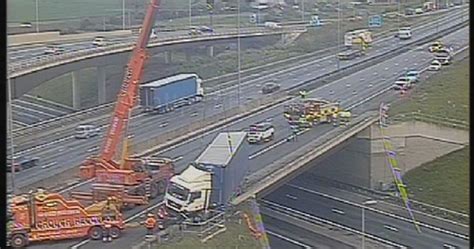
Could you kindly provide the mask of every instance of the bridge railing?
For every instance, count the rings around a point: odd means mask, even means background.
[[[410,112],[408,113],[398,114],[389,119],[393,122],[414,121],[421,121],[445,126],[450,127],[464,129],[469,129],[470,125],[469,122],[457,119],[453,119],[441,116],[428,114],[419,112]]]
[[[71,58],[78,60],[85,59],[81,57],[91,56],[89,55],[98,56],[132,50],[135,41],[129,41],[121,43],[108,45],[108,46],[92,48],[69,52],[57,55],[46,55],[33,58],[29,60],[25,60],[15,63],[11,63],[9,66],[9,71],[10,77],[20,76],[23,73],[27,73],[26,70],[36,67],[41,67],[49,64],[53,65],[57,64],[68,63]],[[161,45],[189,40],[188,42],[212,39],[217,39],[229,36],[237,35],[237,29],[234,31],[193,35],[181,35],[164,38],[160,38],[151,41],[148,47],[153,47]],[[276,29],[254,28],[242,28],[240,31],[240,35],[244,37],[251,35],[256,35],[277,34],[291,32],[303,32],[307,30],[304,28],[286,28]]]

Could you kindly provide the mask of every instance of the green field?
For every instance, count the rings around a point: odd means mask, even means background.
[[[122,0],[101,0],[97,1],[91,0],[38,0],[39,10],[39,17],[40,21],[46,21],[77,18],[96,16],[102,17],[116,15],[122,13]],[[7,18],[8,22],[20,22],[35,21],[35,0],[7,0],[8,12],[7,10],[8,16]],[[182,9],[182,6],[187,6],[189,2],[188,0],[163,0],[160,8],[165,9]],[[135,2],[146,3],[150,1],[140,0],[125,0],[126,8],[134,9]],[[193,3],[204,2],[204,0],[193,0]]]
[[[469,213],[469,147],[467,147],[443,156],[431,162],[426,163],[415,169],[411,170],[404,175],[404,180],[407,185],[412,198],[424,202],[448,209],[465,213]]]
[[[404,179],[413,198],[417,200],[453,210],[468,213],[469,211],[469,147],[467,147],[443,156],[431,162],[426,163],[419,167],[409,171],[405,174]],[[393,113],[405,113],[419,110],[427,114],[441,116],[469,121],[469,57],[460,62],[454,64],[431,77],[428,81],[419,86],[417,90],[413,93],[412,100],[392,108]],[[453,104],[457,107],[453,109]]]
[[[465,59],[444,69],[435,75],[426,83],[419,86],[414,90],[411,101],[393,107],[391,111],[391,115],[395,115],[401,113],[418,112],[443,117],[465,121],[469,121],[469,59]]]

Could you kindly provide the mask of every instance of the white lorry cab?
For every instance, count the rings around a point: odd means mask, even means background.
[[[170,180],[165,194],[164,201],[167,209],[173,213],[178,213],[195,221],[201,221],[207,219],[207,216],[211,214],[210,210],[216,211],[216,208],[223,207],[230,201],[232,197],[239,193],[245,176],[248,171],[248,150],[243,145],[246,134],[245,132],[223,132],[218,134],[214,140],[210,143],[196,160],[192,163],[181,173],[173,176]]]
[[[250,143],[259,143],[272,140],[274,135],[275,130],[273,125],[271,123],[265,122],[266,123],[261,123],[255,124],[250,126],[247,135],[247,141]]]

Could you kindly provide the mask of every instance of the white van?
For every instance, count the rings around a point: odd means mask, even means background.
[[[97,37],[96,37],[92,43],[95,46],[102,47],[100,46],[105,46],[107,43],[105,37],[99,36]]]
[[[87,138],[99,135],[100,131],[100,127],[94,125],[88,124],[84,124],[76,127],[75,132],[75,138],[81,139],[85,138],[86,140]]]
[[[247,134],[247,141],[252,144],[253,143],[258,143],[272,140],[274,135],[275,130],[272,124],[267,122],[263,123],[260,123],[252,125],[251,125]]]
[[[398,38],[402,40],[411,39],[412,36],[411,29],[410,27],[402,27],[404,28],[400,28],[398,32]]]

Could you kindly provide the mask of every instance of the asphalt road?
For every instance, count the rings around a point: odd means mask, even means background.
[[[265,211],[262,210],[262,217],[267,234],[269,238],[270,245],[272,249],[302,248],[306,249],[313,248],[323,248],[346,249],[354,249],[357,247],[350,246],[335,239],[317,233],[308,229],[304,229],[300,227],[265,214]]]
[[[314,96],[341,101],[343,108],[353,104],[391,85],[395,78],[409,68],[420,68],[431,60],[432,55],[427,52],[425,48],[413,48],[413,50],[372,67],[319,88],[314,92]],[[135,135],[134,142],[146,141],[150,138],[179,127],[185,127],[194,120],[198,121],[236,105],[236,93],[235,88],[209,95],[202,103],[179,109],[172,113],[161,115],[150,115],[140,114],[132,118],[130,133]],[[72,130],[71,136],[59,138],[51,144],[47,144],[37,149],[33,149],[26,154],[41,157],[43,164],[50,167],[45,168],[37,167],[17,173],[17,185],[25,186],[33,182],[53,175],[80,164],[87,156],[97,153],[102,136],[85,140],[77,140],[72,137]],[[271,75],[262,76],[254,80],[242,83],[241,90],[241,102],[245,102],[262,97],[259,91],[262,83],[268,80],[273,80],[281,83],[283,90],[311,77],[317,76],[336,69],[336,61],[332,55],[328,58],[322,58],[300,68],[291,69]],[[277,131],[276,141],[288,136],[290,131],[281,114],[281,106],[276,106],[263,115],[255,115],[227,129],[234,129],[241,130],[253,122],[264,120],[268,118],[274,118]],[[456,50],[467,43],[467,28],[441,39],[448,44],[452,44]],[[397,40],[389,39],[379,44],[375,44],[367,56],[376,55],[381,50],[389,48],[389,44],[395,46],[403,44]],[[179,148],[173,153],[179,156],[193,157],[187,152],[196,148],[189,144]],[[212,139],[212,135],[198,140],[201,146],[205,145]],[[341,67],[348,66],[358,60],[342,62]],[[284,145],[282,151],[270,153],[285,153]],[[263,144],[253,147],[263,149]],[[437,32],[433,27],[430,32]],[[273,161],[272,158],[266,160]]]
[[[60,46],[64,49],[64,53],[76,52],[77,51],[94,48],[95,47],[92,43],[93,39],[84,41],[65,42],[67,43],[54,42],[46,44],[25,45],[12,47],[8,47],[9,63],[15,63],[23,61],[27,61],[39,57],[52,57],[56,55],[46,54],[45,55],[45,51],[48,45],[54,44]],[[124,37],[106,38],[107,44],[106,46],[109,46],[124,43],[130,43],[136,41],[139,35],[135,34],[130,36]],[[170,38],[175,37],[188,35],[188,30],[176,30],[178,31],[162,32],[157,32],[157,40]],[[215,28],[214,31],[216,33],[220,33],[229,32],[230,29],[226,28]],[[237,30],[234,28],[230,30]],[[204,32],[203,35],[207,35]]]
[[[357,203],[362,203],[369,198],[374,199],[370,196],[341,189],[326,184],[312,173],[307,172],[301,175],[287,183],[288,186],[296,188],[307,189],[326,194]],[[423,212],[421,212],[414,210],[414,214],[417,221],[429,224],[460,234],[469,235],[469,228],[467,225],[463,225],[447,220],[436,217]],[[382,200],[378,200],[377,208],[409,219],[408,211],[401,205],[396,205]]]
[[[325,97],[333,100],[339,98],[343,107],[359,102],[369,96],[389,87],[398,75],[406,69],[402,68],[399,69],[396,76],[392,70],[383,70],[387,68],[392,68],[402,64],[408,67],[422,68],[422,64],[428,63],[432,56],[424,49],[416,49],[403,54],[339,80],[330,83],[313,91],[310,97]],[[277,132],[274,141],[261,145],[249,145],[245,143],[243,146],[249,146],[249,154],[253,158],[250,162],[251,171],[255,171],[276,160],[282,155],[294,150],[319,137],[328,131],[334,129],[331,125],[321,125],[314,128],[300,137],[294,142],[284,142],[278,146],[274,147],[277,142],[289,136],[290,131],[286,122],[282,116],[281,104],[269,110],[220,128],[218,131],[224,131],[243,130],[254,122],[272,118]],[[175,158],[182,158],[176,162],[177,172],[182,170],[201,153],[204,148],[215,136],[217,131],[190,140],[161,152],[160,155]],[[467,27],[446,37],[442,40],[448,43],[456,41],[460,45],[467,44],[469,36],[466,35]],[[86,147],[81,147],[81,151],[76,148],[70,150],[61,163],[66,165],[82,161],[75,157],[83,156]],[[25,177],[21,180],[27,181],[35,176],[44,177],[53,174],[62,169],[57,167],[52,167],[31,173],[29,177]],[[120,241],[124,248],[137,243],[131,237],[143,238],[134,233],[126,238]],[[368,110],[364,108],[359,109],[354,115],[359,115]],[[132,210],[130,214],[139,212],[145,208],[141,207]],[[373,82],[373,87],[366,87],[368,82]],[[145,140],[147,135],[140,135],[136,134],[136,138],[143,136]],[[255,154],[265,150],[269,150],[257,156]],[[94,243],[86,243],[87,247],[80,248],[88,248]],[[353,94],[353,89],[358,89],[357,94]],[[55,156],[55,152],[51,151],[51,157]],[[331,89],[335,94],[328,95]],[[43,248],[40,244],[34,248]],[[61,243],[62,248],[68,247]],[[248,95],[252,94],[251,87]],[[182,120],[182,116],[175,119]],[[86,183],[83,188],[88,188]],[[156,200],[152,205],[160,201]],[[70,245],[70,241],[65,243]]]
[[[351,202],[346,203],[322,196],[314,193],[290,186],[286,184],[268,195],[264,199],[307,214],[325,219],[361,231],[362,225],[362,209]],[[430,228],[422,227],[422,232],[418,234],[409,218],[408,221],[370,210],[366,207],[365,212],[365,231],[369,234],[397,243],[414,248],[442,248],[443,244],[446,243],[464,248],[468,248],[468,241]],[[370,206],[374,209],[378,209],[377,206]],[[392,227],[393,229],[387,228],[386,226]],[[287,198],[289,194],[292,198]],[[335,209],[340,211],[333,211]]]

